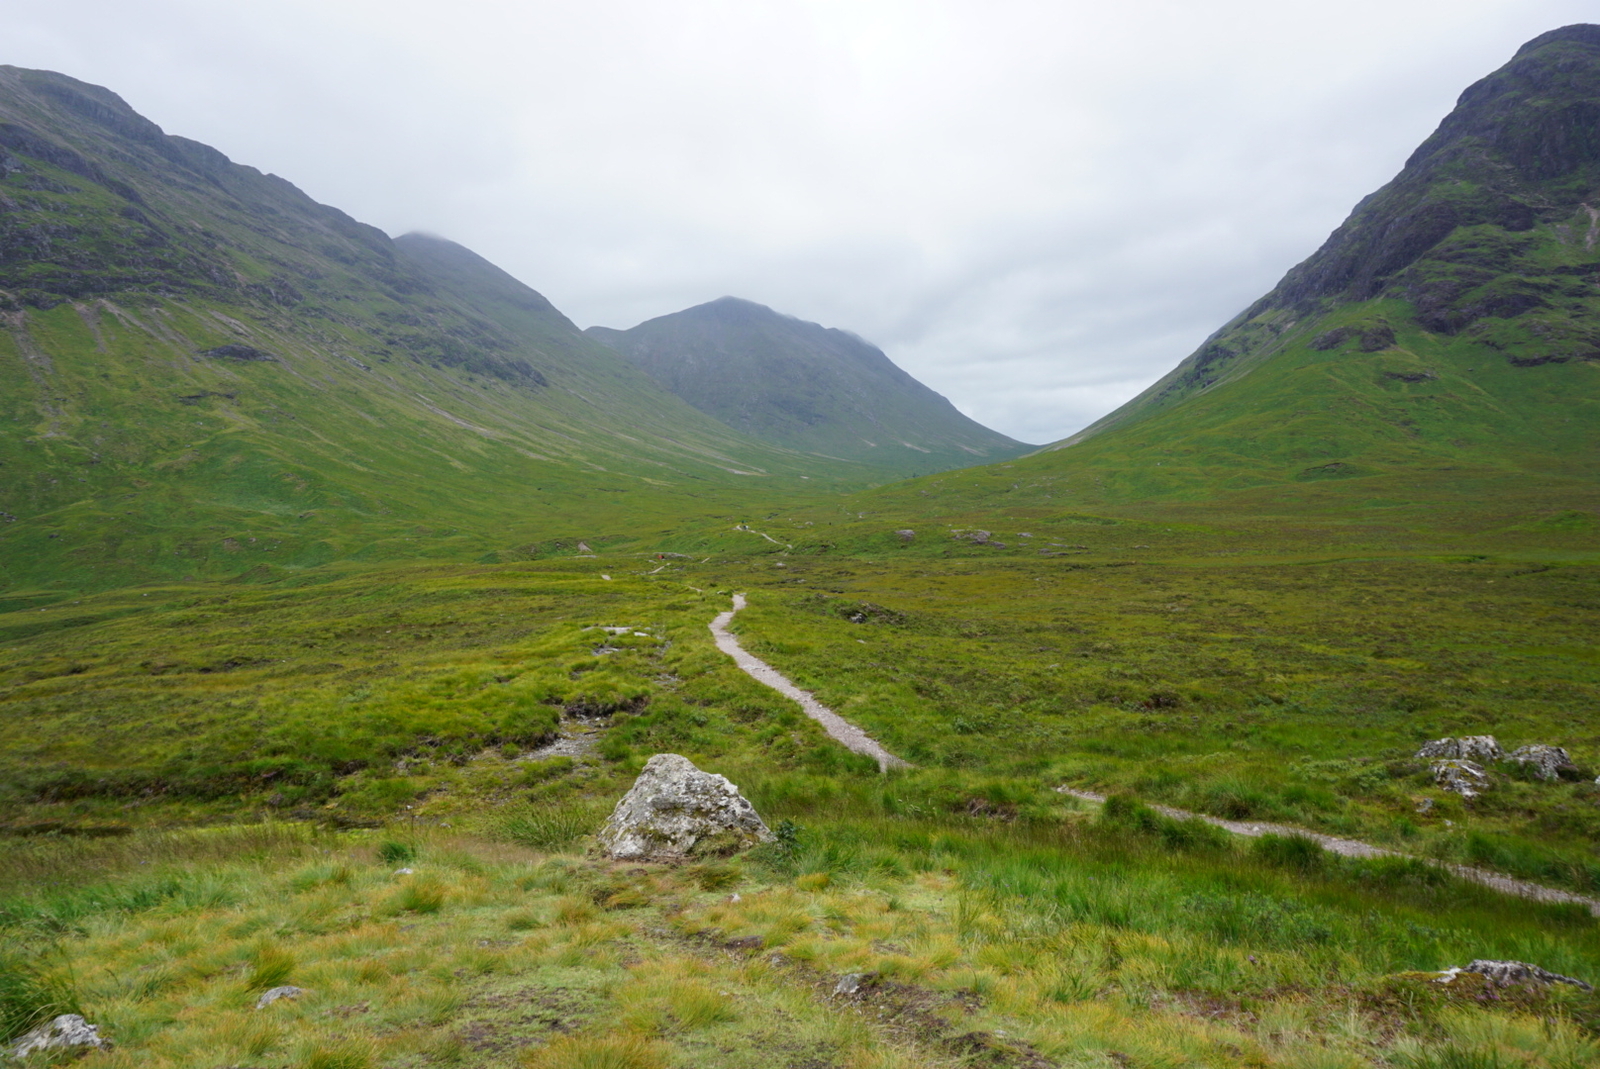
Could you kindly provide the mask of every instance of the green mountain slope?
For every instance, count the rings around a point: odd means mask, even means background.
[[[737,434],[672,396],[612,350],[587,338],[541,296],[461,247],[417,234],[397,241],[307,197],[284,180],[231,162],[207,146],[165,134],[108,91],[52,73],[0,67],[0,418],[0,582],[10,591],[45,584],[100,588],[140,576],[237,574],[345,560],[538,552],[555,540],[669,536],[675,530],[703,531],[706,513],[738,515],[761,495],[866,483],[868,470],[775,447]]]
[[[674,394],[738,431],[793,449],[870,464],[903,475],[922,474],[1020,455],[1032,448],[971,421],[942,397],[893,364],[880,350],[851,334],[780,314],[753,302],[728,297],[646,322],[626,331],[593,326],[587,333],[623,353]]]
[[[1394,180],[1363,201],[1319,250],[1154,386],[1041,459],[1038,470],[1094,472],[1079,488],[1081,498],[1126,501],[1244,492],[1266,499],[1308,483],[1353,481],[1344,494],[1373,494],[1448,488],[1457,498],[1498,488],[1517,494],[1592,503],[1600,462],[1600,147],[1600,27],[1580,25],[1552,31],[1526,44],[1506,66],[1474,85]],[[1326,495],[1327,487],[1290,495]]]

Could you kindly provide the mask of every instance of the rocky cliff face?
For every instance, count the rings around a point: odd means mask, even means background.
[[[785,447],[858,461],[899,474],[927,473],[1020,455],[1031,448],[980,425],[889,360],[885,353],[851,333],[792,318],[753,302],[727,297],[624,330],[593,327],[586,333],[623,353],[671,392],[734,429]]]
[[[1574,25],[1546,33],[1524,45],[1505,66],[1468,88],[1435,132],[1414,152],[1395,179],[1362,201],[1322,247],[1149,391],[1071,440],[1068,444],[1171,406],[1303,342],[1323,351],[1341,346],[1370,353],[1392,347],[1395,330],[1408,327],[1487,348],[1498,359],[1519,367],[1600,359],[1600,249],[1600,26]],[[1370,314],[1339,318],[1340,311],[1370,303]]]

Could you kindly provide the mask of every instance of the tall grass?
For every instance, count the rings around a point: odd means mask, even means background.
[[[605,800],[571,799],[549,804],[535,804],[513,812],[501,819],[497,829],[499,835],[520,845],[543,851],[559,851],[571,847],[582,838],[598,833],[614,804]]]
[[[42,888],[67,888],[103,878],[110,874],[175,865],[200,865],[210,861],[290,858],[332,845],[340,840],[315,824],[266,822],[184,830],[140,829],[125,837],[92,839],[37,837],[4,840],[6,863],[0,867],[0,898],[19,892],[35,892]]]
[[[19,952],[0,953],[0,1044],[9,1041],[58,1015],[70,1013],[81,1013],[76,987],[69,973],[51,971],[43,967],[37,959],[26,958]]]
[[[586,1035],[558,1037],[549,1044],[525,1055],[522,1062],[525,1069],[664,1069],[669,1064],[665,1049],[661,1044],[643,1036],[625,1033],[618,1035]]]

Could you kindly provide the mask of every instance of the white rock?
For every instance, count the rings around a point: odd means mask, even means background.
[[[1491,762],[1504,758],[1504,752],[1495,737],[1491,735],[1481,735],[1458,738],[1443,738],[1424,744],[1416,754],[1417,759],[1428,760],[1442,759],[1481,762]]]
[[[75,1014],[63,1014],[23,1035],[11,1051],[12,1057],[20,1059],[35,1052],[79,1048],[108,1049],[111,1045],[110,1041],[98,1035],[97,1026],[88,1023],[82,1016]]]
[[[661,859],[683,857],[698,852],[728,853],[772,841],[775,837],[737,787],[722,776],[701,771],[687,759],[677,754],[659,754],[652,756],[628,793],[621,799],[598,835],[598,848],[608,857],[621,860]]]
[[[1519,748],[1510,755],[1510,760],[1519,764],[1534,766],[1535,775],[1545,780],[1557,780],[1561,771],[1576,770],[1565,748],[1540,744],[1531,744]]]
[[[1473,798],[1489,786],[1488,777],[1483,768],[1472,761],[1459,759],[1436,760],[1430,768],[1437,785],[1444,790],[1456,793],[1467,799]]]

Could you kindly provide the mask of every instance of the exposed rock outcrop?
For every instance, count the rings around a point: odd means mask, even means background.
[[[97,1026],[89,1023],[79,1014],[63,1014],[21,1036],[10,1052],[13,1058],[20,1059],[37,1052],[98,1049],[108,1049],[111,1045],[109,1040],[99,1035]]]
[[[1477,959],[1464,966],[1444,970],[1436,982],[1449,984],[1460,974],[1467,973],[1481,975],[1489,982],[1502,987],[1517,984],[1532,984],[1547,985],[1557,983],[1575,986],[1586,991],[1593,991],[1592,985],[1584,981],[1548,971],[1538,966],[1523,962]]]
[[[1544,780],[1557,780],[1563,771],[1577,771],[1566,749],[1561,747],[1539,744],[1531,744],[1520,747],[1509,756],[1510,761],[1526,766],[1532,766],[1535,775]]]
[[[1479,765],[1471,761],[1458,759],[1446,759],[1433,762],[1431,769],[1435,782],[1441,789],[1459,794],[1465,799],[1472,799],[1488,787],[1489,781],[1485,770]]]
[[[1504,758],[1504,751],[1493,735],[1481,735],[1458,738],[1443,738],[1427,743],[1418,750],[1416,757],[1423,760],[1462,760],[1476,762],[1490,762]]]
[[[650,759],[629,792],[622,798],[598,835],[600,851],[607,856],[619,860],[665,860],[695,855],[732,853],[774,840],[774,836],[737,787],[721,775],[704,772],[678,754],[657,754]]]

